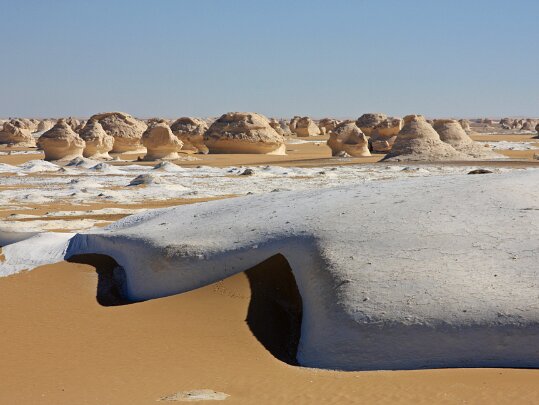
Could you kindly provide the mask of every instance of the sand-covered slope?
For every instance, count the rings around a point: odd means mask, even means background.
[[[539,171],[515,173],[405,180],[310,192],[268,194],[153,211],[125,218],[104,230],[75,235],[66,254],[99,253],[111,256],[124,268],[126,280],[126,292],[131,299],[147,299],[188,291],[245,270],[276,254],[282,254],[291,265],[303,302],[303,316],[298,353],[298,362],[306,366],[354,370],[363,369],[402,369],[428,367],[492,366],[537,367],[539,363],[536,344],[539,337],[539,311],[536,298],[539,290],[537,259],[539,232],[538,226]]]
[[[160,398],[173,396],[177,392],[205,389],[228,393],[225,404],[249,405],[292,404],[303,405],[324,404],[462,404],[534,404],[539,400],[538,370],[470,369],[375,372],[338,372],[290,366],[276,359],[257,340],[246,323],[260,294],[250,287],[251,281],[243,273],[187,293],[130,305],[102,306],[96,300],[96,285],[100,286],[106,267],[97,262],[97,270],[84,264],[62,262],[0,279],[0,311],[2,358],[0,370],[0,404],[85,405],[125,405],[172,404],[176,402],[155,402]]]

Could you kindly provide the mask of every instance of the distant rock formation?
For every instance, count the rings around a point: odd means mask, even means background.
[[[526,119],[522,124],[521,130],[532,131],[533,131],[535,127],[535,123],[534,121],[530,119]]]
[[[294,133],[299,137],[303,137],[316,136],[322,134],[319,128],[311,118],[307,117],[302,117],[297,120],[295,124],[295,128]]]
[[[318,127],[319,127],[322,134],[328,134],[332,131],[339,125],[341,121],[331,118],[322,118],[318,123]]]
[[[25,123],[17,119],[13,119],[15,120],[8,121],[3,124],[3,128],[0,132],[0,144],[4,144],[12,146],[23,147],[35,147],[36,145],[35,140],[30,131],[25,124]]]
[[[67,117],[69,118],[65,118],[65,122],[70,126],[72,130],[78,133],[84,127],[85,123],[77,119],[72,117]]]
[[[75,132],[71,128],[64,119],[60,119],[53,127],[40,136],[37,142],[38,148],[43,150],[45,154],[45,160],[49,161],[62,160],[70,160],[79,157],[83,157],[83,151],[85,147],[85,141]]]
[[[290,131],[294,134],[295,134],[295,131],[297,123],[301,117],[297,116],[295,116],[290,120],[289,127]]]
[[[390,152],[385,156],[383,160],[401,161],[430,161],[453,160],[466,160],[471,159],[466,154],[459,152],[450,145],[442,141],[438,134],[422,115],[409,115],[404,118],[404,125],[397,137]]]
[[[435,120],[433,126],[434,129],[438,134],[442,141],[450,145],[458,151],[477,159],[498,158],[502,156],[495,153],[487,147],[477,143],[471,139],[458,121],[449,119],[445,120]]]
[[[109,152],[113,149],[114,139],[112,136],[106,133],[99,122],[91,118],[80,132],[80,137],[85,141],[86,145],[83,152],[83,156],[87,158],[102,159],[111,159]]]
[[[8,120],[11,121],[16,121],[17,123],[17,127],[22,129],[26,129],[30,131],[31,133],[36,131],[38,126],[38,120],[25,118],[16,118]]]
[[[369,141],[373,152],[386,153],[390,151],[397,136],[403,125],[403,120],[399,118],[386,118],[373,128],[372,128]]]
[[[44,132],[50,129],[54,126],[55,122],[53,120],[47,119],[43,119],[45,120],[41,120],[38,124],[36,133],[37,132]]]
[[[472,133],[473,132],[471,128],[470,121],[469,121],[465,119],[461,119],[458,121],[464,131],[468,134]]]
[[[338,156],[344,152],[345,153],[353,157],[360,157],[371,156],[368,147],[368,140],[366,136],[354,122],[350,123],[345,123],[338,125],[335,129],[331,131],[329,140],[327,141],[327,145],[331,148],[333,156]]]
[[[182,150],[190,151],[194,153],[199,153],[206,154],[210,151],[204,143],[204,134],[208,128],[208,124],[204,121],[196,118],[188,117],[183,117],[178,119],[171,125],[171,129],[174,135],[183,142],[183,146]]]
[[[209,149],[211,153],[234,153],[257,154],[267,154],[284,155],[286,152],[283,136],[279,135],[269,124],[268,119],[261,114],[249,112],[231,112],[223,115],[211,125],[204,135],[204,143]]]
[[[147,119],[143,122],[145,122],[147,126],[151,126],[152,124],[163,123],[170,125],[170,123],[171,121],[167,119],[158,117],[154,117],[152,118]]]
[[[499,123],[503,129],[507,129],[505,130],[511,129],[513,122],[513,120],[509,118],[502,118]]]
[[[182,148],[183,142],[176,137],[172,132],[169,126],[165,123],[156,123],[149,126],[143,134],[142,137],[142,143],[147,149],[147,153],[144,158],[144,160],[158,160],[156,159],[167,160],[176,159],[179,157],[178,153]]]
[[[280,135],[285,136],[291,136],[292,134],[289,127],[289,123],[285,120],[270,119],[269,122],[270,126]]]
[[[365,135],[370,136],[372,131],[376,126],[382,122],[387,119],[387,115],[382,113],[368,113],[364,114],[356,120],[356,124],[362,131]]]
[[[145,123],[134,118],[128,114],[120,112],[107,112],[93,115],[90,119],[93,119],[99,122],[105,131],[110,135],[114,137],[114,144],[112,152],[116,153],[133,152],[140,152],[142,148],[141,140],[143,132],[148,128]]]

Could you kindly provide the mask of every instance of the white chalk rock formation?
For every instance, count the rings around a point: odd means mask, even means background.
[[[402,128],[403,124],[403,120],[399,118],[387,118],[372,128],[369,141],[372,149],[375,152],[382,153],[386,153],[390,151],[395,141],[398,134]]]
[[[522,124],[521,130],[529,131],[533,131],[535,126],[535,122],[533,120],[527,119]]]
[[[475,142],[471,139],[458,121],[446,119],[441,120],[435,120],[433,126],[434,129],[438,134],[441,140],[450,145],[456,150],[478,159],[499,158],[504,157],[495,153],[487,147]]]
[[[518,120],[514,120],[512,124],[511,125],[511,129],[520,130],[522,127],[522,122]]]
[[[291,132],[291,133],[295,133],[296,126],[297,122],[302,118],[298,116],[294,116],[290,121],[289,124],[289,128]]]
[[[17,126],[20,128],[30,130],[28,131],[33,132],[37,130],[38,122],[37,120],[25,118],[16,118],[9,120],[12,122],[17,122]]]
[[[158,117],[155,117],[147,119],[144,121],[148,127],[154,124],[160,123],[164,123],[168,125],[170,125],[171,121],[167,119]]]
[[[46,119],[39,121],[37,128],[37,132],[44,132],[50,129],[54,126],[55,122],[54,120]]]
[[[346,370],[469,367],[539,367],[539,311],[537,307],[539,284],[537,211],[522,208],[536,207],[539,200],[539,171],[529,170],[501,174],[438,176],[365,183],[344,187],[309,191],[271,193],[149,211],[125,218],[106,228],[96,229],[74,236],[65,256],[93,253],[111,256],[123,269],[125,295],[134,300],[145,300],[193,290],[246,270],[275,255],[283,255],[289,264],[299,292],[303,310],[297,360],[301,366]],[[16,243],[3,249],[8,267]],[[366,215],[357,215],[358,207],[377,207]],[[337,201],[339,215],[326,215],[335,211]],[[260,216],[261,211],[273,214]]]
[[[54,126],[39,137],[37,143],[38,148],[43,150],[45,154],[45,160],[49,161],[64,160],[71,160],[78,157],[83,157],[83,151],[85,147],[85,141],[68,125],[64,119],[60,119]]]
[[[84,123],[77,119],[72,117],[69,117],[64,119],[66,123],[70,126],[73,131],[79,133],[80,130],[84,127]]]
[[[289,123],[288,123],[284,120],[270,119],[269,122],[270,125],[279,135],[284,136],[291,136],[292,134],[289,127]]]
[[[507,118],[502,118],[499,123],[500,124],[502,128],[507,130],[511,129],[512,123],[513,125],[513,120],[510,118],[509,118],[505,117]]]
[[[310,117],[303,117],[296,120],[294,132],[298,137],[303,137],[316,136],[321,134],[320,128],[316,124]]]
[[[183,117],[176,120],[171,126],[171,130],[176,137],[183,142],[183,146],[182,150],[190,151],[196,153],[208,154],[209,150],[204,143],[204,134],[209,127],[205,121],[195,118],[187,117]]]
[[[330,137],[327,142],[327,145],[332,149],[332,156],[338,156],[343,152],[353,157],[362,157],[371,156],[368,147],[368,139],[354,122],[344,123],[339,125],[330,133]]]
[[[93,115],[90,119],[98,120],[104,130],[115,139],[112,152],[116,153],[133,152],[139,152],[144,149],[141,143],[142,135],[147,128],[145,123],[134,118],[128,114],[120,112],[109,112]]]
[[[80,132],[80,137],[85,141],[86,145],[82,155],[87,158],[100,159],[112,159],[109,153],[113,148],[114,138],[105,132],[100,123],[94,119],[90,119]]]
[[[34,138],[31,133],[31,132],[23,122],[17,119],[13,119],[15,120],[8,121],[4,123],[3,128],[0,132],[0,144],[21,147],[35,147],[36,143]]]
[[[322,134],[328,134],[336,128],[341,122],[341,121],[331,118],[323,118],[325,119],[321,119],[318,123],[318,127],[319,127]]]
[[[470,121],[465,119],[461,119],[458,121],[464,131],[468,134],[474,133],[473,132],[471,128]]]
[[[147,153],[144,158],[144,160],[170,160],[179,158],[178,152],[182,149],[183,142],[174,135],[168,125],[164,123],[158,123],[150,125],[142,136],[142,144],[147,148]]]
[[[223,115],[211,125],[204,135],[204,142],[209,149],[211,153],[233,153],[256,154],[267,154],[282,155],[286,154],[284,138],[280,135],[270,126],[267,118],[260,114],[248,112],[231,112]]]
[[[146,186],[157,185],[161,184],[166,183],[160,176],[150,173],[146,173],[148,174],[142,174],[131,180],[128,186]]]
[[[368,136],[370,136],[373,129],[375,127],[382,122],[387,119],[387,115],[382,113],[367,113],[364,114],[356,120],[356,124],[362,131],[364,133]]]
[[[404,118],[404,124],[395,141],[390,152],[385,156],[383,160],[403,161],[432,161],[455,160],[467,160],[471,159],[469,156],[456,150],[450,145],[442,141],[438,134],[422,115],[409,115]]]

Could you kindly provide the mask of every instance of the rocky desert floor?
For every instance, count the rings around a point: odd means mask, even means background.
[[[534,404],[539,402],[539,370],[506,369],[450,369],[405,371],[345,372],[311,369],[288,364],[276,358],[252,332],[252,322],[265,316],[265,297],[273,291],[257,288],[257,270],[280,265],[271,260],[249,271],[197,290],[174,296],[137,303],[124,303],[107,288],[107,275],[111,264],[99,257],[84,257],[72,262],[62,262],[0,278],[0,319],[3,329],[0,339],[3,349],[0,371],[0,404],[151,404],[160,401],[167,403],[195,396],[197,390],[211,390],[202,395],[207,400],[213,391],[226,394],[226,404],[333,404],[356,403],[428,404]],[[33,149],[0,149],[0,226],[5,240],[11,232],[76,231],[104,226],[125,216],[153,208],[196,203],[248,194],[310,189],[421,176],[465,175],[472,169],[485,168],[495,173],[516,170],[537,170],[539,163],[533,156],[539,153],[539,142],[533,135],[486,134],[473,136],[474,140],[486,143],[508,158],[490,161],[397,164],[377,163],[384,155],[365,158],[332,158],[324,137],[287,140],[287,156],[251,155],[189,155],[165,165],[138,161],[138,155],[119,155],[118,159],[104,163],[82,160],[69,165],[58,165],[42,161],[43,155]],[[280,339],[277,323],[268,333],[270,341]],[[141,175],[142,185],[128,185]]]
[[[78,230],[96,226],[104,226],[127,215],[147,209],[199,202],[242,195],[336,186],[358,182],[388,180],[405,176],[426,176],[465,173],[479,167],[501,171],[539,167],[539,160],[533,158],[539,152],[539,140],[533,138],[534,134],[516,135],[489,135],[473,135],[474,140],[485,143],[508,158],[488,161],[430,163],[405,163],[399,164],[377,163],[385,155],[377,154],[362,158],[334,158],[325,143],[328,137],[290,138],[287,143],[287,156],[214,154],[206,155],[183,155],[180,159],[161,165],[156,162],[138,161],[144,154],[124,154],[115,156],[117,160],[102,162],[86,159],[61,165],[43,161],[43,154],[34,149],[21,149],[0,147],[0,224],[4,229],[31,230]],[[138,176],[144,176],[142,184],[137,186],[129,185]]]

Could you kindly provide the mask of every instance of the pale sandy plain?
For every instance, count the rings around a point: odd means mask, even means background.
[[[271,282],[260,280],[256,268],[249,275],[240,274],[210,286],[180,295],[144,302],[123,305],[106,286],[107,262],[93,257],[79,259],[82,263],[58,263],[0,279],[0,315],[2,352],[0,362],[0,404],[151,404],[177,392],[201,389],[209,389],[229,394],[226,403],[249,404],[344,404],[352,403],[439,404],[530,404],[539,403],[539,370],[489,369],[466,369],[368,372],[344,372],[309,369],[287,364],[276,358],[264,347],[280,339],[278,319],[271,322],[266,334],[270,340],[262,344],[251,331],[260,319],[268,320],[267,310],[271,305],[267,298],[273,293]],[[320,136],[321,143],[288,144],[288,156],[219,155],[197,156],[200,161],[177,161],[180,166],[203,165],[213,167],[272,165],[279,166],[318,167],[378,162],[382,155],[364,159],[334,160]],[[61,204],[25,204],[25,209],[0,209],[0,218],[7,219],[12,213],[36,215],[26,221],[53,220],[49,214],[67,211],[81,211],[80,219],[86,217],[86,211],[107,208],[150,208],[204,201],[205,198],[148,201],[126,205],[89,202],[85,205]],[[533,159],[534,150],[497,150],[515,160],[488,162],[473,165],[512,168],[539,167],[539,161]],[[487,142],[532,142],[531,135],[478,135],[475,140]],[[14,165],[40,158],[40,154],[0,155],[0,162]],[[105,225],[128,214],[115,213],[98,215],[96,225]],[[279,263],[270,261],[258,267],[280,268]],[[136,159],[136,155],[121,158]],[[113,165],[131,164],[125,161]]]

